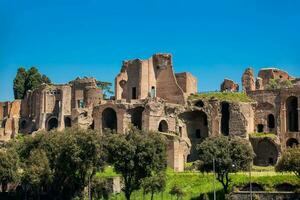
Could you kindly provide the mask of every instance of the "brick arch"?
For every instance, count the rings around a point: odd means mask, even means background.
[[[161,120],[158,125],[158,131],[163,132],[168,132],[169,128],[168,127],[168,122],[165,120]]]
[[[48,131],[58,128],[58,121],[57,117],[53,116],[51,117],[49,117],[46,123],[46,127],[47,131]]]
[[[254,164],[256,165],[263,166],[274,165],[278,162],[277,161],[279,154],[279,148],[278,146],[272,139],[268,138],[262,138],[253,149],[255,153]]]
[[[106,107],[102,112],[101,114],[102,118],[102,130],[108,129],[112,130],[117,131],[117,113],[114,109],[110,107]]]

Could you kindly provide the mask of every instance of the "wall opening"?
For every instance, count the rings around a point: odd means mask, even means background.
[[[72,126],[72,122],[70,117],[65,117],[64,121],[66,129],[67,127],[71,127]]]
[[[229,103],[225,102],[222,102],[221,107],[221,115],[222,113],[221,122],[221,133],[226,136],[230,135],[229,134],[229,122],[230,118]]]
[[[276,146],[273,142],[268,139],[263,139],[259,142],[258,142],[257,146],[254,146],[254,151],[256,156],[254,159],[254,163],[255,165],[264,166],[275,165],[277,161],[279,153],[278,154],[278,150]]]
[[[288,147],[293,147],[298,145],[299,144],[297,139],[293,138],[291,138],[287,140],[286,145]]]
[[[58,127],[58,122],[57,118],[54,117],[52,118],[49,120],[48,119],[47,127],[47,131],[49,131]]]
[[[94,124],[95,126],[94,119],[92,123],[89,127],[89,129],[94,130]]]
[[[288,98],[286,102],[286,109],[287,115],[286,113],[287,127],[287,131],[294,132],[298,132],[299,125],[298,124],[298,112],[297,107],[298,109],[298,101],[297,97],[292,96]]]
[[[262,124],[258,124],[257,127],[257,132],[260,133],[264,132],[264,125]]]
[[[20,126],[21,129],[25,129],[27,126],[27,121],[25,119],[21,121]]]
[[[159,124],[158,131],[161,132],[168,132],[168,124],[165,120],[161,120]]]
[[[140,130],[142,129],[142,117],[144,109],[145,108],[140,106],[135,108],[134,108],[129,111],[131,116],[131,122],[133,126],[134,126]]]
[[[204,140],[208,135],[209,130],[208,127],[208,121],[206,113],[202,111],[189,111],[191,112],[186,112],[181,114],[180,117],[186,125],[186,129],[187,135],[190,140],[191,144],[191,148],[189,156],[188,155],[187,160],[188,162],[192,162],[198,159],[198,155],[197,153],[196,146]]]
[[[273,114],[269,114],[268,117],[268,121],[267,119],[268,124],[268,128],[271,129],[275,128],[275,119]]]
[[[196,102],[195,105],[195,106],[200,107],[204,107],[204,102],[201,100],[200,100]]]
[[[137,99],[137,94],[136,87],[132,87],[132,99]]]
[[[103,130],[108,129],[117,131],[117,116],[115,110],[111,108],[106,108],[102,113],[102,128]]]
[[[156,96],[156,90],[154,86],[152,86],[151,89],[151,98],[157,97]]]

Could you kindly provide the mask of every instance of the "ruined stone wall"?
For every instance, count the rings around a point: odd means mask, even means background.
[[[282,70],[275,68],[264,68],[259,71],[258,76],[259,77],[262,79],[262,88],[264,89],[267,84],[268,84],[270,79],[274,79],[289,80],[294,80],[294,78],[292,77],[286,72]]]
[[[230,135],[241,136],[239,137],[247,138],[249,133],[254,131],[254,125],[253,127],[254,117],[254,112],[251,103],[243,103],[239,102],[241,103],[231,103],[230,106],[230,114],[229,131]]]
[[[220,91],[222,92],[226,91],[233,92],[238,92],[239,90],[239,85],[232,80],[228,79],[224,79],[224,80],[221,85],[220,87]]]
[[[180,87],[174,74],[172,63],[172,59],[170,54],[154,54],[150,59],[146,60],[141,60],[137,59],[129,61],[124,61],[121,71],[115,79],[115,98],[118,100],[122,99],[126,99],[128,102],[133,99],[145,99],[150,96],[152,97],[160,97],[168,102],[173,103],[184,104],[187,96],[192,93],[195,93],[197,90],[197,79],[188,73],[184,73],[184,75],[179,75],[179,77],[181,84],[184,88]]]
[[[242,81],[243,91],[247,92],[250,91],[254,91],[255,89],[255,79],[254,72],[252,68],[247,68],[243,74],[242,77]]]
[[[197,78],[192,75],[192,74],[185,72],[181,73],[177,73],[175,74],[177,82],[184,92],[189,95],[197,93]]]

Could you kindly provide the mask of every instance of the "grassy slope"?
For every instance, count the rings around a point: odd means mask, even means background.
[[[212,98],[215,98],[221,101],[236,102],[253,102],[253,100],[248,96],[244,93],[240,92],[212,92],[208,93],[200,93],[193,95],[192,95],[188,98],[191,100],[201,99],[205,99],[208,100]]]
[[[199,197],[200,194],[207,193],[212,193],[213,189],[213,174],[204,174],[197,172],[189,172],[175,173],[168,169],[167,174],[167,186],[165,191],[163,194],[163,199],[171,199],[171,196],[168,194],[171,188],[175,185],[180,186],[186,194],[183,199],[191,199]],[[284,183],[299,184],[298,180],[294,175],[285,173],[275,173],[274,168],[270,167],[254,167],[252,174],[252,181],[263,185],[266,190],[273,190],[272,187],[280,183]],[[240,172],[242,173],[230,174],[233,181],[233,185],[246,185],[249,181],[249,176],[248,172]],[[97,176],[102,177],[116,176],[111,167],[103,173],[98,173]],[[133,199],[142,199],[142,191],[138,191],[133,194]],[[123,194],[114,196],[110,199],[125,199]],[[222,188],[221,184],[216,181],[216,189],[221,192]],[[161,194],[156,194],[154,199],[161,199]],[[147,195],[145,199],[151,199]]]

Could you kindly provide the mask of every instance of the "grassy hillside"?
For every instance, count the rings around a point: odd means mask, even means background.
[[[211,92],[207,93],[200,93],[189,96],[189,100],[193,100],[202,99],[208,100],[213,98],[217,99],[221,101],[234,102],[253,102],[253,99],[252,99],[244,93],[240,92]]]
[[[169,169],[167,172],[167,186],[165,192],[162,194],[156,194],[154,199],[171,199],[171,195],[169,193],[170,189],[175,185],[177,185],[182,188],[186,195],[185,195],[183,199],[197,199],[201,194],[208,193],[212,194],[213,190],[213,174],[204,174],[197,172],[188,172],[176,173]],[[265,190],[270,191],[274,190],[274,186],[281,183],[289,183],[294,185],[298,185],[299,183],[297,179],[294,175],[285,173],[278,173],[274,172],[274,168],[270,167],[254,167],[252,174],[252,181],[259,184],[263,186]],[[230,177],[233,181],[232,186],[237,186],[246,185],[249,181],[249,172],[240,172],[242,173],[231,174]],[[97,174],[98,178],[99,177],[117,176],[116,175],[111,168],[102,173]],[[142,191],[138,191],[133,194],[133,199],[143,199]],[[216,181],[216,188],[218,191],[218,195],[223,195],[222,188],[221,184]],[[116,199],[121,200],[125,199],[122,193],[111,197],[111,199]],[[145,199],[150,199],[150,196],[146,196]]]

